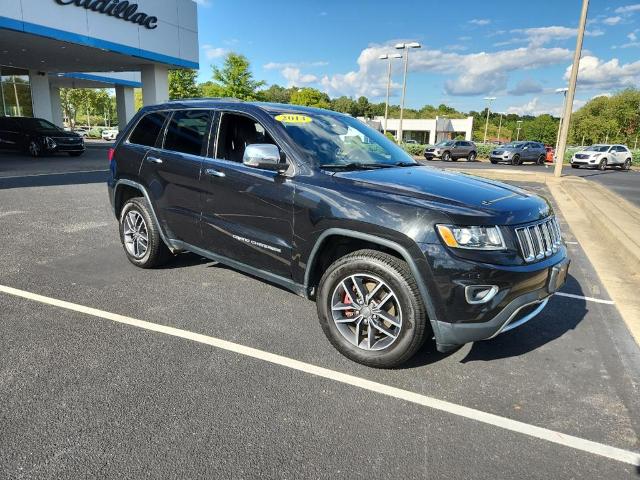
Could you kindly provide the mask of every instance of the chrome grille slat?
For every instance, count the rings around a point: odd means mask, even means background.
[[[562,243],[562,238],[558,223],[555,217],[550,217],[543,221],[532,225],[516,228],[515,231],[523,258],[525,262],[530,263],[536,260],[541,260],[552,255],[558,251]]]

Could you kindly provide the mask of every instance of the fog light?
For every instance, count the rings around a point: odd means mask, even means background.
[[[469,304],[483,304],[488,302],[494,298],[499,289],[498,286],[492,285],[474,285],[465,287],[465,298]]]

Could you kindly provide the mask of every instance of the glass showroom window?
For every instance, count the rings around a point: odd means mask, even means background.
[[[1,92],[0,113],[6,116],[18,116],[33,117],[33,112],[31,90],[29,79],[28,72],[24,70],[11,67],[0,66],[0,88]]]

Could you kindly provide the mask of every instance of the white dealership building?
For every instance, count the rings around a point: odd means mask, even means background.
[[[62,126],[62,112],[59,88],[69,87],[86,88],[115,88],[119,123],[124,124],[135,114],[134,99],[134,87],[142,88],[144,105],[168,101],[168,70],[172,68],[198,68],[198,31],[196,2],[188,0],[0,0],[0,115],[41,117]]]

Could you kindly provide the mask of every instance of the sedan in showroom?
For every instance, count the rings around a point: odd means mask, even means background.
[[[572,156],[571,163],[572,168],[577,168],[584,167],[596,169],[603,171],[609,166],[615,166],[623,170],[629,170],[632,163],[632,155],[628,147],[621,145],[599,144],[588,147],[576,153]]]

